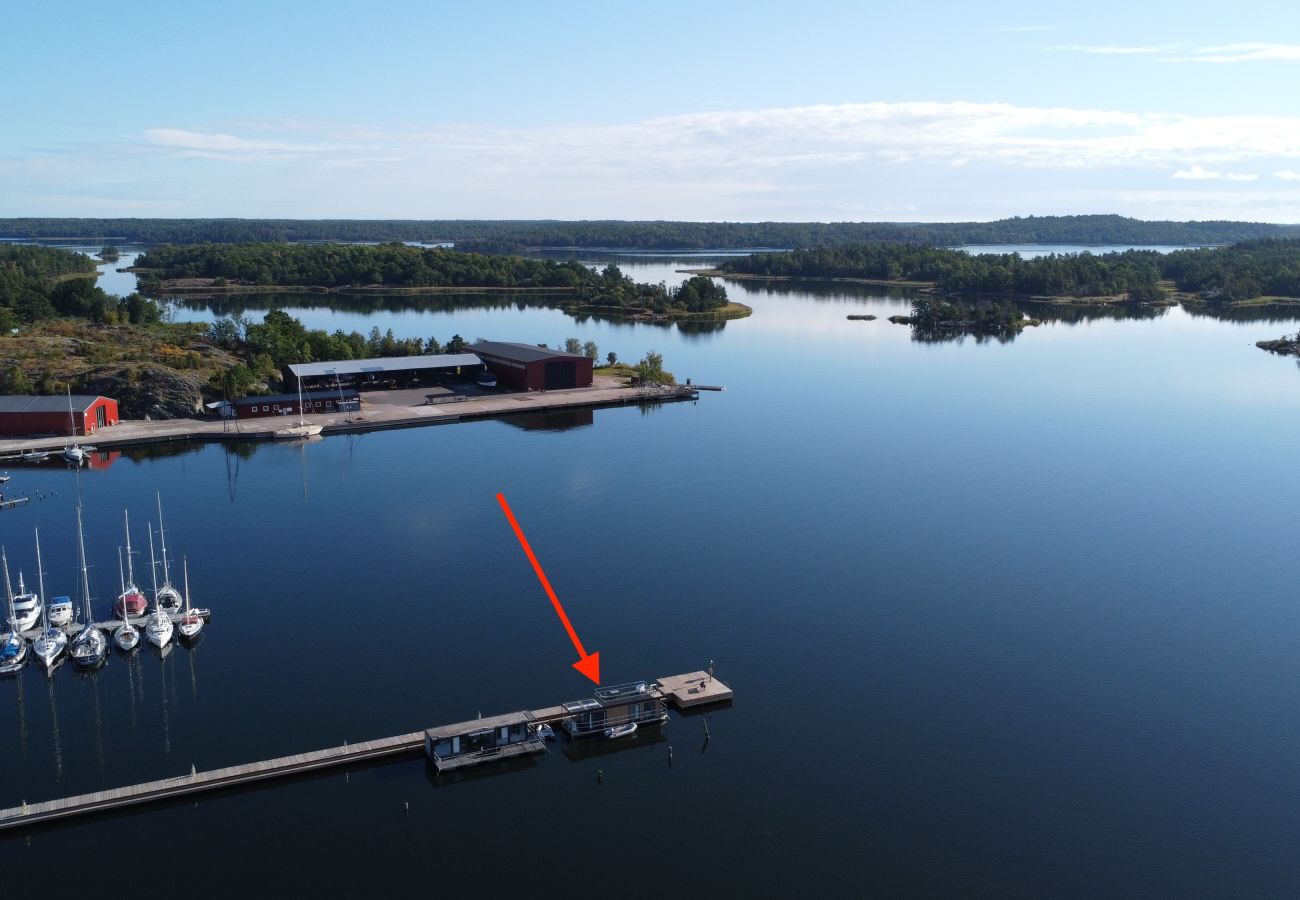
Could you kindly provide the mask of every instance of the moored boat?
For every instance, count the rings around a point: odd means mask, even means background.
[[[139,645],[141,638],[140,630],[123,615],[122,624],[113,631],[113,641],[122,652],[129,652],[135,649]],[[121,548],[119,548],[119,574],[123,592],[125,594],[125,577],[122,570],[121,553]]]
[[[38,661],[45,667],[47,673],[51,673],[61,660],[67,645],[67,637],[65,633],[52,625],[49,620],[50,607],[46,606],[43,612],[43,631],[33,642],[32,648]],[[39,595],[44,598],[43,570],[41,559],[38,528],[35,534]]]
[[[40,619],[43,605],[39,597],[34,593],[26,591],[21,570],[19,576],[18,593],[12,596],[10,601],[9,624],[16,631],[27,631],[34,627]]]
[[[153,613],[149,615],[145,625],[145,635],[147,640],[160,650],[165,650],[170,643],[175,629],[170,614],[155,603]],[[152,536],[152,529],[150,529],[149,536],[151,571],[153,575],[153,584],[156,602],[158,589],[156,575],[156,562],[154,556]]]
[[[69,596],[57,596],[51,600],[47,608],[47,615],[49,624],[54,627],[61,628],[71,623],[74,611],[73,602]]]
[[[11,625],[11,630],[3,636],[0,642],[0,672],[5,674],[17,671],[25,664],[28,650],[26,640],[16,628]],[[9,621],[13,622],[16,617],[13,608],[13,597],[6,557],[2,548],[0,548],[0,560],[3,564],[4,588],[9,611]]]
[[[188,573],[187,560],[183,560],[184,586],[184,611],[176,626],[182,639],[186,641],[196,640],[202,630],[204,623],[204,619],[191,608],[190,595],[188,584]]]
[[[78,668],[91,668],[100,664],[105,660],[107,652],[107,640],[102,632],[94,626],[88,577],[88,568],[85,555],[82,513],[79,505],[77,509],[78,531],[78,547],[81,572],[83,617],[82,628],[72,640],[69,653],[74,663]]]
[[[293,439],[309,437],[321,434],[324,425],[305,422],[301,378],[297,378],[298,398],[299,424],[275,430],[272,435],[276,439]]]
[[[632,735],[637,731],[637,723],[633,722],[629,722],[624,724],[605,729],[604,736],[608,739],[615,739]]]
[[[125,619],[130,616],[142,616],[148,611],[148,602],[143,592],[137,585],[134,580],[129,524],[129,513],[124,510],[124,525],[126,545],[126,560],[127,574],[122,586],[122,592],[119,596],[113,608],[114,617]]]
[[[157,606],[170,612],[174,612],[180,609],[182,602],[181,594],[170,582],[168,555],[166,545],[160,494],[157,497],[159,517],[159,532],[163,582],[155,591],[155,602]]]

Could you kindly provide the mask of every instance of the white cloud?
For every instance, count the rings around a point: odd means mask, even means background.
[[[1249,173],[1242,173],[1228,172],[1226,174],[1226,178],[1231,181],[1240,182],[1251,182],[1257,180],[1259,176],[1257,174]]]
[[[1273,172],[1274,177],[1285,180],[1294,181],[1300,181],[1300,172],[1293,170],[1281,170]]]
[[[1198,48],[1187,55],[1163,58],[1161,62],[1182,63],[1204,63],[1217,64],[1264,61],[1291,61],[1300,60],[1300,44],[1285,44],[1254,42],[1241,42],[1217,46]]]
[[[1049,50],[1075,52],[1098,55],[1140,55],[1166,53],[1176,48],[1178,44],[1162,44],[1160,45],[1144,45],[1138,46],[1116,45],[1061,45],[1048,47]]]
[[[1199,180],[1219,179],[1223,177],[1222,173],[1215,171],[1208,170],[1199,165],[1193,165],[1189,169],[1176,171],[1173,175],[1174,179]]]

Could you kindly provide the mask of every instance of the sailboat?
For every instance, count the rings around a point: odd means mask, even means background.
[[[147,599],[134,580],[129,527],[129,513],[124,510],[124,526],[126,537],[126,554],[127,576],[122,586],[122,591],[113,609],[114,616],[125,620],[128,616],[140,616],[145,614],[148,609]]]
[[[48,607],[43,612],[43,631],[33,642],[33,649],[39,662],[44,666],[49,674],[58,664],[67,646],[67,637],[64,632],[53,627],[48,620]],[[39,530],[35,528],[35,537],[38,574],[38,585],[41,598],[45,595],[39,540]]]
[[[320,434],[323,428],[322,424],[310,424],[305,422],[302,389],[302,379],[297,377],[299,424],[280,429],[273,432],[273,437],[277,439],[290,439],[310,437]]]
[[[203,618],[191,608],[190,594],[188,586],[188,574],[187,559],[183,559],[184,587],[184,613],[180,619],[177,627],[183,640],[192,641],[198,637],[204,625]]]
[[[159,516],[159,530],[163,576],[163,585],[155,589],[155,601],[157,606],[170,612],[175,612],[181,607],[182,599],[179,591],[171,584],[162,513],[160,492],[157,496],[157,501]]]
[[[102,632],[94,626],[88,578],[88,568],[86,560],[81,509],[79,505],[77,509],[79,558],[81,566],[81,577],[83,589],[82,605],[83,625],[81,630],[71,642],[70,654],[75,665],[80,668],[88,668],[99,665],[105,659],[107,651],[107,640]]]
[[[135,649],[139,644],[141,637],[139,629],[134,626],[125,615],[122,615],[122,624],[113,631],[113,640],[122,652],[129,652]],[[123,591],[125,594],[126,583],[122,568],[121,549],[119,546],[119,576]]]
[[[153,612],[146,621],[145,632],[147,640],[160,650],[165,650],[172,639],[174,628],[170,614],[157,605],[157,596],[158,590],[156,574],[156,564],[153,551],[152,528],[149,533],[151,569],[155,598],[155,607]]]
[[[40,619],[43,605],[41,599],[34,593],[26,591],[21,570],[19,576],[18,593],[9,597],[9,624],[12,629],[20,632],[29,630],[35,626],[36,622]],[[6,576],[6,591],[8,594],[7,558],[5,562]]]
[[[27,642],[17,628],[11,624],[11,629],[0,642],[0,673],[10,673],[18,671],[26,662],[27,654]],[[0,561],[3,565],[4,589],[9,611],[9,620],[12,624],[17,617],[14,608],[14,603],[6,557],[2,548],[0,548]]]
[[[70,464],[80,466],[85,460],[86,456],[85,452],[77,443],[75,421],[69,385],[68,390],[69,420],[69,440],[62,452],[62,458]]]

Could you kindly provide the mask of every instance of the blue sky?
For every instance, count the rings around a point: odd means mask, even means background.
[[[963,220],[1022,214],[1117,212],[1147,218],[1228,218],[1300,223],[1300,4],[831,2],[769,3],[277,2],[7,4],[0,23],[0,215],[469,218],[668,218],[722,220]]]

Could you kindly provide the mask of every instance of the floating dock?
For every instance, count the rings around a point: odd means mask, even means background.
[[[413,754],[425,749],[440,772],[541,752],[546,747],[536,730],[543,724],[558,723],[573,715],[575,706],[599,701],[579,702],[479,719],[397,736],[225,768],[206,771],[114,789],[0,810],[0,830],[15,829],[154,802],[172,800],[208,791],[224,789],[371,760]],[[637,684],[642,702],[669,703],[683,709],[732,699],[731,688],[702,671]],[[464,751],[440,759],[434,752],[440,743],[465,740]],[[625,717],[622,705],[612,710]],[[610,710],[610,701],[601,706]]]
[[[123,624],[122,618],[99,622],[91,622],[90,627],[110,633]],[[54,630],[63,632],[70,638],[80,633],[83,629],[82,623],[75,622],[62,626],[55,626]],[[126,621],[140,629],[145,628],[153,613],[144,615],[127,617]],[[43,633],[43,628],[38,627],[19,633],[22,637],[29,641],[33,641]],[[204,608],[193,608],[189,613],[201,616],[205,623],[211,621],[211,610]],[[174,626],[178,624],[187,614],[183,609],[167,613]]]

